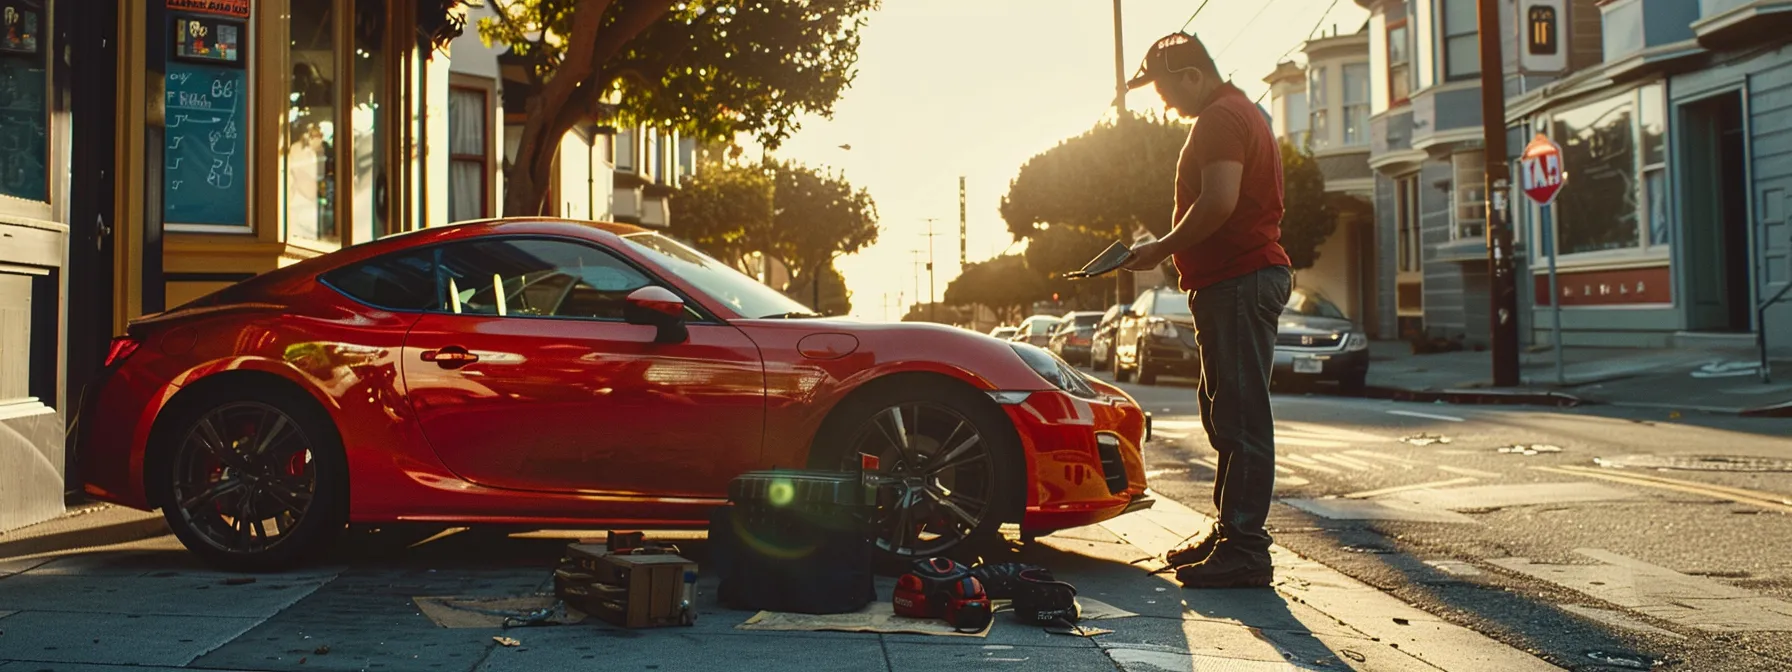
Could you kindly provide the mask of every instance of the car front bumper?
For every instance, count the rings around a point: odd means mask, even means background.
[[[1149,505],[1141,449],[1146,437],[1147,416],[1132,400],[1115,394],[1101,400],[1082,399],[1060,391],[1044,391],[1032,393],[1022,402],[1002,406],[1015,427],[1026,457],[1028,494],[1020,528],[1029,531],[1049,531],[1094,524]]]
[[[1275,352],[1274,375],[1298,379],[1341,380],[1366,373],[1369,366],[1369,350],[1346,351],[1342,350],[1320,351],[1277,348]]]

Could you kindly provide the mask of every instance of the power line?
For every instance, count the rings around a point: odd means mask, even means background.
[[[1245,34],[1246,30],[1258,19],[1262,16],[1264,12],[1275,4],[1277,0],[1270,0],[1263,4],[1257,12],[1245,24],[1235,31],[1233,38],[1225,44],[1219,52],[1213,55],[1213,58],[1216,62],[1241,37]]]
[[[1313,35],[1317,33],[1326,20],[1337,5],[1339,0],[1333,0],[1331,4],[1318,20],[1306,38],[1297,42],[1276,59],[1276,63],[1279,64],[1302,45],[1311,40]],[[1269,93],[1269,89],[1265,89],[1263,93],[1259,95],[1255,102],[1260,104],[1264,96]]]
[[[1186,31],[1187,27],[1192,24],[1195,19],[1211,0],[1203,0],[1196,10],[1182,26],[1178,31]]]

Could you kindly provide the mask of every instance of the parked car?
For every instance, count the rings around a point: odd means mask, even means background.
[[[1059,317],[1047,315],[1035,315],[1025,319],[1018,327],[1016,332],[1010,339],[1016,342],[1022,342],[1043,348],[1048,345],[1050,336],[1053,330],[1060,321]]]
[[[791,466],[859,470],[861,453],[879,456],[887,487],[872,519],[876,548],[894,559],[970,554],[1011,522],[1029,534],[1087,525],[1150,505],[1140,452],[1148,416],[1119,388],[1089,378],[1042,349],[933,325],[822,319],[785,296],[670,238],[633,226],[538,219],[473,221],[382,238],[271,271],[163,313],[136,319],[111,345],[101,377],[83,393],[73,430],[87,495],[142,510],[161,508],[173,532],[191,551],[218,566],[239,570],[289,566],[326,547],[346,524],[410,520],[460,525],[704,527],[732,479],[746,471]]]
[[[1089,367],[1098,370],[1110,368],[1112,364],[1114,337],[1119,318],[1128,308],[1129,304],[1114,304],[1103,314],[1091,335]]]
[[[1086,363],[1090,360],[1090,341],[1096,324],[1102,316],[1101,312],[1085,311],[1066,313],[1048,338],[1048,349],[1071,364]]]
[[[1135,373],[1140,384],[1153,385],[1160,374],[1200,376],[1200,362],[1193,321],[1186,294],[1173,288],[1153,288],[1142,292],[1119,317],[1116,329],[1113,362],[1115,380],[1124,382]]]
[[[1336,382],[1347,392],[1360,392],[1365,386],[1369,363],[1368,340],[1366,333],[1360,326],[1352,323],[1338,307],[1318,293],[1303,289],[1296,289],[1292,292],[1279,323],[1274,366],[1274,374],[1285,379],[1302,382],[1320,380]]]
[[[1010,340],[1017,331],[1017,327],[1009,326],[1003,326],[992,329],[989,335],[995,338],[1003,340]]]

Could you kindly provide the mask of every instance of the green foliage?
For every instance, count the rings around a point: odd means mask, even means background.
[[[1024,254],[1029,270],[1039,278],[1042,295],[1036,298],[1045,299],[1055,292],[1068,310],[1101,310],[1110,305],[1113,297],[1113,285],[1110,275],[1100,279],[1072,279],[1064,277],[1066,273],[1078,269],[1106,249],[1115,239],[1111,236],[1097,236],[1065,225],[1038,229],[1031,237]]]
[[[1318,249],[1335,230],[1339,214],[1335,198],[1325,192],[1324,177],[1316,160],[1306,148],[1298,148],[1284,139],[1280,145],[1284,176],[1284,209],[1281,244],[1288,254],[1294,269],[1310,268],[1318,260]]]
[[[722,161],[704,162],[692,177],[686,178],[681,191],[675,198],[675,217],[671,218],[671,233],[725,262],[737,265],[744,255],[764,250],[766,237],[771,229],[774,215],[772,178],[760,169]]]
[[[1188,136],[1188,126],[1152,115],[1105,122],[1036,156],[1023,165],[1000,204],[1000,212],[1015,238],[1031,238],[1041,226],[1066,227],[1111,240],[1129,235],[1134,228],[1141,225],[1160,236],[1167,233],[1174,208],[1174,183],[1178,156]]]
[[[619,18],[634,5],[653,4],[642,0],[486,0],[499,16],[481,18],[477,29],[486,45],[508,45],[527,62],[532,84],[548,81],[564,66],[571,45],[582,39],[621,37],[622,48],[594,68],[595,75],[580,85],[600,88],[600,97],[616,104],[614,120],[622,124],[645,123],[708,140],[728,139],[741,132],[756,133],[761,141],[774,147],[798,128],[797,117],[805,113],[829,116],[835,102],[854,77],[861,31],[881,0],[689,0],[673,4],[646,28],[633,35],[608,36],[602,33],[619,28]],[[579,35],[576,19],[579,11],[604,11],[598,35]]]
[[[975,309],[971,307],[949,305],[945,303],[917,303],[911,305],[908,311],[902,316],[901,321],[906,322],[932,322],[948,325],[967,325],[973,322],[975,317]]]
[[[1049,298],[1050,294],[1039,275],[1028,267],[1026,259],[1020,255],[1009,254],[966,265],[960,275],[948,284],[944,297],[945,303],[958,306],[986,306],[996,313],[998,318],[1005,321],[1018,321],[1022,313],[1036,301]]]
[[[784,291],[787,296],[824,315],[837,316],[849,314],[852,306],[851,299],[852,294],[846,285],[844,276],[831,264],[823,268],[819,276],[820,283],[818,288],[814,283],[816,275],[812,274],[809,279],[793,280]]]
[[[878,235],[878,222],[875,202],[866,190],[854,188],[842,175],[821,171],[792,162],[769,161],[762,167],[772,173],[774,216],[762,251],[784,261],[798,281],[807,281],[806,275],[813,270],[829,267],[835,258],[861,250],[875,243]]]

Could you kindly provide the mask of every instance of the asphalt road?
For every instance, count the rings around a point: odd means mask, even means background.
[[[1401,403],[1307,393],[1278,393],[1275,399],[1279,477],[1270,522],[1278,543],[1443,617],[1571,669],[1792,670],[1792,419],[1753,419],[1601,407],[1570,409]],[[1154,416],[1156,430],[1145,456],[1153,489],[1211,515],[1212,451],[1200,427],[1192,379],[1163,378],[1157,386],[1124,385]]]

